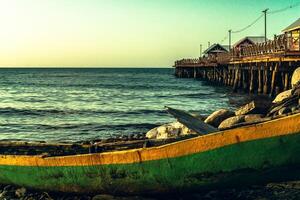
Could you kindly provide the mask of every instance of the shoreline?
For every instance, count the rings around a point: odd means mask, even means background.
[[[227,200],[241,199],[245,200],[258,199],[262,200],[273,199],[283,200],[288,199],[300,199],[300,180],[294,181],[275,183],[269,183],[265,185],[255,185],[247,187],[239,188],[231,188],[220,190],[212,190],[200,192],[194,192],[182,194],[176,194],[145,196],[115,196],[107,194],[83,194],[61,193],[50,192],[44,191],[40,191],[32,190],[21,187],[17,187],[9,185],[0,185],[0,199],[14,199],[27,200],[31,199],[48,200],[52,199],[55,200],[69,200],[73,199],[80,200],[146,200],[160,200],[164,199],[169,200],[201,199],[206,200],[229,199]]]

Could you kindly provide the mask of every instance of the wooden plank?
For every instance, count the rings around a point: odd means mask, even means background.
[[[190,129],[193,130],[199,134],[202,134],[200,135],[216,132],[218,131],[218,129],[210,125],[205,123],[201,120],[184,111],[168,107],[165,107],[168,113],[172,115],[181,123]]]

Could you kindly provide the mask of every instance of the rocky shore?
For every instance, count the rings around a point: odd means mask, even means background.
[[[215,132],[219,130],[224,130],[247,125],[268,121],[300,112],[300,67],[294,71],[291,81],[292,88],[278,94],[273,100],[272,102],[270,98],[261,99],[258,101],[254,100],[234,111],[226,109],[217,110],[208,116],[204,116],[186,113],[186,111],[179,111],[176,117],[178,121],[159,126],[152,129],[145,134],[148,139],[165,139],[182,137],[188,135],[201,135],[212,132]],[[187,114],[193,117],[189,119],[195,120],[194,124],[197,123],[201,123],[203,132],[195,130],[189,120],[180,120],[179,116],[180,112],[184,115]]]
[[[198,200],[235,200],[233,199],[242,200],[295,200],[300,199],[300,181],[295,181],[291,182],[275,183],[270,183],[266,185],[260,186],[253,186],[245,188],[236,188],[221,190],[214,190],[198,193],[177,194],[171,195],[147,196],[115,196],[104,194],[86,195],[66,194],[46,192],[37,191],[29,190],[25,188],[21,187],[16,187],[8,185],[4,186],[0,186],[0,200],[164,200],[162,199],[171,200],[186,200],[191,199]]]

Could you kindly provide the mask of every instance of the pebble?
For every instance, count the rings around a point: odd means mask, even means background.
[[[25,196],[26,192],[26,188],[22,187],[22,188],[17,189],[15,192],[16,197],[20,198],[24,196]]]

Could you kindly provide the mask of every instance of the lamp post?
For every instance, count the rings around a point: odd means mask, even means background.
[[[264,22],[265,36],[265,43],[267,40],[267,12],[269,9],[268,8],[262,11],[264,14]]]
[[[231,48],[231,34],[232,30],[228,30],[229,36],[229,52]]]

